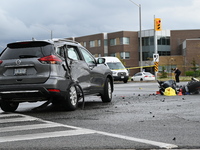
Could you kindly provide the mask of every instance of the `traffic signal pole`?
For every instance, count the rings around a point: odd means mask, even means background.
[[[162,30],[161,27],[161,19],[159,18],[155,18],[155,14],[154,16],[154,49],[155,49],[153,57],[154,61],[154,66],[155,64],[154,68],[156,80],[157,80],[158,66],[159,58],[158,49],[157,44],[158,46],[157,41],[157,31],[161,31]]]

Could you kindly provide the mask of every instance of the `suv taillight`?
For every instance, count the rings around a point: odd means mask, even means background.
[[[38,59],[41,63],[46,64],[60,64],[62,61],[60,58],[54,55],[51,55],[43,57],[39,59]]]
[[[0,64],[4,63],[2,62],[4,61],[0,60]]]

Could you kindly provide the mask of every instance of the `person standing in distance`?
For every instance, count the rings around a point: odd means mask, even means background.
[[[179,77],[181,73],[181,71],[177,68],[176,67],[174,74],[175,72],[175,79],[178,84],[180,82]]]

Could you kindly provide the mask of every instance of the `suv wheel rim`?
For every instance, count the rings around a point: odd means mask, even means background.
[[[77,92],[75,87],[73,85],[70,89],[70,94],[69,92],[70,96],[71,103],[74,107],[77,103],[77,98],[78,100],[77,96]]]
[[[110,82],[108,82],[108,95],[110,99],[112,96],[112,91]]]

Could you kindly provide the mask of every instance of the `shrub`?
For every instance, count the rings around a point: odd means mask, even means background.
[[[167,74],[166,70],[164,66],[162,66],[162,69],[160,78],[167,78]]]
[[[186,76],[188,76],[199,77],[200,75],[200,71],[187,71],[185,72]]]
[[[193,76],[194,72],[195,71],[187,71],[185,72],[186,76]]]

